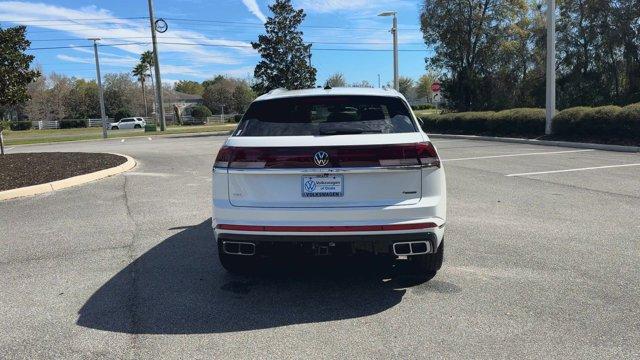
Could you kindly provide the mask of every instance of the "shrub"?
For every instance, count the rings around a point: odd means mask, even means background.
[[[200,119],[212,116],[212,113],[209,108],[203,105],[197,105],[192,108],[192,115],[194,118],[198,118]]]
[[[538,136],[544,134],[545,124],[545,110],[534,108],[516,108],[497,112],[487,123],[487,132],[493,135],[510,136]]]
[[[636,139],[636,143],[640,144],[640,103],[635,103],[624,107],[616,114],[616,119],[621,131],[626,134],[632,139]]]
[[[434,109],[436,108],[435,105],[431,104],[424,104],[422,105],[415,105],[411,106],[412,110],[425,110]]]
[[[616,106],[605,106],[593,108],[587,107],[576,107],[563,110],[556,114],[553,123],[553,132],[555,136],[569,140],[606,142],[611,143],[640,143],[640,103],[629,105],[623,108]],[[543,135],[545,126],[545,110],[534,108],[517,108],[495,112],[472,112],[439,114],[429,114],[421,117],[424,131],[431,132],[501,136],[534,137]]]
[[[87,128],[88,126],[88,120],[80,119],[73,119],[69,120],[62,120],[58,123],[61,129],[77,128]]]
[[[32,128],[32,122],[30,121],[14,121],[10,122],[10,130],[15,131],[28,130]]]
[[[632,105],[623,111],[623,108],[616,106],[605,106],[592,108],[588,107],[579,107],[566,109],[558,113],[554,118],[554,122],[553,129],[555,134],[572,138],[576,138],[596,139],[608,141],[612,139],[631,139],[638,136],[633,130],[634,114],[637,114],[636,106]]]
[[[243,114],[235,114],[233,118],[233,119],[235,123],[239,123],[243,116]]]
[[[575,107],[563,110],[556,114],[553,120],[553,133],[559,135],[567,136],[568,135],[572,135],[577,123],[579,123],[584,115],[591,108],[585,107]]]

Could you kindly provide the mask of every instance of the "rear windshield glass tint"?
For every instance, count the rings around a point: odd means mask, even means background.
[[[397,98],[370,96],[317,96],[315,97],[299,97],[259,101],[254,102],[245,114],[234,134],[236,136],[290,136],[313,135],[329,135],[391,133],[404,133],[417,131],[409,112],[403,101]]]

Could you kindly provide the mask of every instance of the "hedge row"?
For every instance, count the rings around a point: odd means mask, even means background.
[[[438,114],[429,114],[422,117],[425,131],[430,132],[437,132],[463,134],[485,135],[508,136],[535,136],[540,134],[544,134],[545,120],[545,113],[543,109],[521,108],[494,112],[491,111]]]
[[[411,106],[412,110],[425,110],[434,109],[436,108],[435,105],[431,104],[425,104],[423,105],[413,105]]]
[[[564,138],[571,140],[579,139],[593,141],[614,143],[619,142],[640,144],[640,102],[623,107],[614,106],[569,108],[556,114],[553,123],[553,132],[555,137]],[[545,121],[545,109],[519,108],[495,112],[472,112],[439,114],[429,114],[422,117],[425,131],[430,132],[499,136],[536,137],[544,135]]]

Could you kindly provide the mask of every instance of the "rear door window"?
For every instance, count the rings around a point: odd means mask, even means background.
[[[233,136],[292,136],[311,135],[315,136],[332,135],[373,134],[378,133],[382,134],[416,132],[417,128],[411,118],[410,111],[401,99],[392,97],[370,96],[317,96],[313,97],[297,97],[259,101],[254,102],[248,109]]]

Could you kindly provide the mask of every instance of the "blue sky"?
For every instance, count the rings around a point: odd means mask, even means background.
[[[31,48],[65,47],[56,49],[32,50],[38,64],[48,73],[53,71],[67,75],[90,79],[95,78],[94,61],[88,37],[101,37],[103,44],[112,45],[99,48],[103,73],[130,71],[137,61],[141,52],[151,48],[148,16],[147,0],[89,2],[69,0],[52,0],[42,2],[20,1],[0,1],[0,24],[3,28],[17,24],[28,24],[28,37],[32,42]],[[305,41],[314,43],[312,63],[318,70],[318,84],[335,72],[342,72],[349,82],[367,81],[377,86],[379,73],[383,85],[392,80],[391,36],[388,31],[391,25],[391,18],[375,16],[382,11],[393,10],[398,11],[400,50],[400,74],[416,79],[425,72],[424,58],[431,54],[423,43],[419,29],[419,9],[421,1],[397,0],[293,0],[294,6],[305,10],[307,17],[302,27]],[[166,18],[170,29],[159,37],[160,59],[163,82],[174,82],[181,79],[204,80],[220,74],[244,78],[252,76],[254,66],[260,59],[249,43],[265,30],[261,24],[270,13],[267,7],[273,0],[155,0],[156,16]],[[339,51],[334,49],[381,50],[377,51]]]

